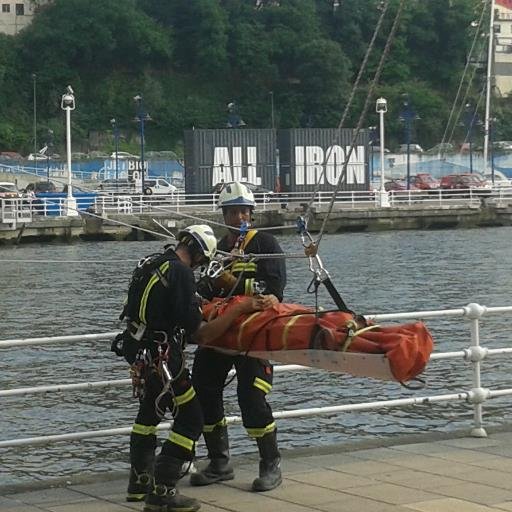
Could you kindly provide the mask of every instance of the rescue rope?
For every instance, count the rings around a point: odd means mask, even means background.
[[[340,132],[343,126],[354,99],[364,72],[366,69],[368,61],[374,47],[376,39],[379,33],[389,6],[390,0],[386,0],[381,9],[381,13],[366,52],[355,81],[351,90],[350,95],[337,128],[339,134],[335,137],[334,144],[330,146],[322,164],[322,169],[316,181],[314,190],[306,208],[305,215],[308,217],[310,213],[312,205],[318,192],[319,192],[322,179],[325,173],[326,163],[328,161],[334,145],[337,143],[340,136]]]
[[[377,86],[381,75],[384,64],[391,48],[392,43],[398,27],[403,9],[405,4],[405,0],[400,0],[398,8],[380,60],[373,80],[370,84],[369,90],[356,128],[353,133],[351,145],[344,161],[343,168],[330,201],[327,213],[324,218],[322,224],[316,243],[318,247],[323,236],[327,222],[332,212],[337,192],[339,191],[341,185],[346,177],[347,168],[359,134],[361,130],[369,107],[370,101]]]
[[[476,67],[473,68],[472,74],[469,80],[463,97],[460,103],[460,105],[450,133],[450,137],[447,142],[453,141],[454,133],[456,128],[459,124],[459,120],[461,116],[462,112],[466,105],[467,98],[469,95],[471,88],[473,82],[476,74]],[[484,53],[485,48],[482,48],[477,58],[480,61]],[[481,96],[485,92],[486,86],[484,85],[482,89]],[[479,99],[478,104],[481,100]]]
[[[453,115],[455,111],[455,107],[458,101],[467,72],[471,63],[471,59],[475,47],[480,35],[480,30],[487,7],[486,3],[484,3],[472,43],[464,70],[460,80],[456,96],[452,104],[452,106],[442,139],[439,152],[441,156],[444,154],[444,145],[449,127],[451,123]],[[468,87],[460,104],[464,106],[469,87],[473,81],[476,71],[476,65],[469,80]],[[452,140],[455,127],[458,123],[458,120],[460,116],[461,110],[459,112],[454,122],[448,143]],[[477,62],[479,62],[483,54],[484,47],[482,48],[478,57]]]
[[[64,263],[69,263],[84,264],[88,265],[92,264],[115,263],[126,263],[124,262],[133,263],[139,261],[138,259],[130,259],[108,260],[105,259],[99,260],[45,260],[23,259],[0,259],[0,263]]]

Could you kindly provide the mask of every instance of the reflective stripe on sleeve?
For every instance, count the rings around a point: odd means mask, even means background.
[[[244,283],[244,294],[247,296],[252,296],[254,293],[254,287],[255,279],[246,279]]]
[[[249,272],[256,272],[257,270],[257,265],[258,264],[249,262],[246,263],[240,262],[233,264],[231,271],[234,273]]]
[[[157,430],[157,426],[150,426],[146,425],[138,424],[135,423],[132,428],[132,433],[138,434],[140,435],[149,436],[156,435]]]

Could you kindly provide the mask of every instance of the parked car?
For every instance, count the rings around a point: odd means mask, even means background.
[[[511,180],[505,176],[502,172],[494,170],[494,177],[491,171],[483,175],[484,180],[486,181],[488,186],[496,188],[511,188],[512,184]]]
[[[471,189],[475,193],[479,195],[485,195],[490,193],[491,189],[483,179],[477,173],[462,173],[460,174],[453,174],[442,177],[440,184],[440,188],[446,190],[467,190]]]
[[[177,187],[169,183],[163,178],[155,178],[157,179],[146,178],[144,181],[144,194],[149,195],[155,194],[166,195],[171,195],[177,191]]]
[[[131,154],[132,153],[122,151],[118,151],[117,154],[117,158],[120,159],[137,159],[140,157],[139,156]],[[112,152],[110,156],[111,159],[115,159],[116,157],[116,152]]]
[[[414,176],[411,176],[410,180],[411,184],[415,186],[417,189],[424,190],[437,190],[440,186],[440,181],[434,178],[428,173],[419,173]]]
[[[385,191],[403,191],[414,190],[418,190],[414,184],[410,183],[409,190],[407,187],[407,180],[402,178],[397,179],[392,179],[388,181],[384,185]]]
[[[0,159],[11,160],[22,160],[23,158],[19,153],[11,151],[2,151],[4,152],[0,152]]]
[[[492,148],[496,151],[512,151],[512,141],[496,141],[492,143]]]
[[[57,192],[55,184],[51,181],[37,181],[39,182],[30,183],[25,189],[25,193],[31,192],[38,193],[48,193]]]
[[[18,190],[16,184],[11,182],[0,182],[0,199],[10,199],[21,198],[22,194]]]
[[[98,186],[98,192],[107,194],[116,193],[128,194],[135,193],[135,184],[127,179],[106,179],[101,182]]]
[[[412,144],[402,144],[399,146],[398,153],[407,153],[409,147],[409,152],[412,153],[423,153],[424,151],[422,147],[420,145],[410,143]]]

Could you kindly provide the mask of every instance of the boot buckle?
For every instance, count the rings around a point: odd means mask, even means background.
[[[176,488],[172,487],[167,487],[167,486],[163,484],[159,484],[154,486],[154,494],[160,497],[168,496],[172,496],[171,497],[176,495]]]

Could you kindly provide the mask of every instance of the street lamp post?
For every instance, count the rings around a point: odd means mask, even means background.
[[[115,117],[114,119],[113,117],[110,121],[113,131],[115,150],[115,169],[116,189],[118,185],[119,174],[118,171],[119,168],[118,163],[119,141],[119,131]]]
[[[144,111],[143,97],[140,93],[133,98],[136,103],[137,107],[137,115],[135,119],[139,122],[140,128],[140,138],[141,150],[140,154],[141,176],[141,181],[142,193],[145,193],[145,171],[144,148],[145,139],[144,125],[145,121],[152,120],[148,113]]]
[[[471,104],[467,103],[465,106],[465,112],[464,123],[467,130],[466,136],[468,141],[469,147],[470,169],[470,173],[472,174],[474,170],[473,165],[473,130],[475,126],[478,122],[476,110],[473,109]]]
[[[68,84],[66,91],[61,100],[61,107],[66,113],[66,136],[67,158],[68,184],[67,182],[67,196],[65,202],[65,216],[77,216],[78,214],[76,201],[72,194],[72,180],[71,157],[71,111],[75,109],[75,98],[73,89]]]
[[[33,128],[34,150],[33,152],[34,156],[35,168],[37,169],[37,151],[38,146],[37,139],[37,97],[36,93],[37,89],[37,75],[33,72],[31,76],[33,83]]]
[[[54,134],[53,130],[49,129],[48,128],[47,135],[47,140],[45,145],[46,147],[46,158],[47,176],[47,180],[48,184],[50,180],[50,173],[49,162],[50,156],[53,151],[53,134]]]
[[[419,118],[416,113],[412,108],[409,101],[409,97],[406,97],[403,103],[403,109],[400,114],[400,120],[404,122],[405,134],[405,140],[407,147],[406,167],[407,169],[407,190],[411,189],[410,188],[410,152],[411,136],[413,121]]]
[[[368,128],[369,134],[369,143],[368,145],[369,149],[368,154],[369,152],[369,165],[370,181],[373,182],[374,178],[374,158],[373,160],[374,152],[374,146],[378,139],[377,132],[377,126],[371,126]]]
[[[390,207],[389,196],[384,185],[384,153],[385,149],[384,142],[384,115],[387,111],[387,100],[381,97],[376,100],[376,111],[379,115],[380,119],[380,180],[379,203],[379,207]]]
[[[495,183],[495,160],[494,162],[495,154],[495,126],[497,122],[497,118],[493,117],[489,119],[490,140],[491,144],[490,143],[491,161],[491,178],[493,187]]]
[[[271,91],[269,92],[271,103],[271,127],[273,131],[275,127],[274,108],[274,95],[273,91]]]

